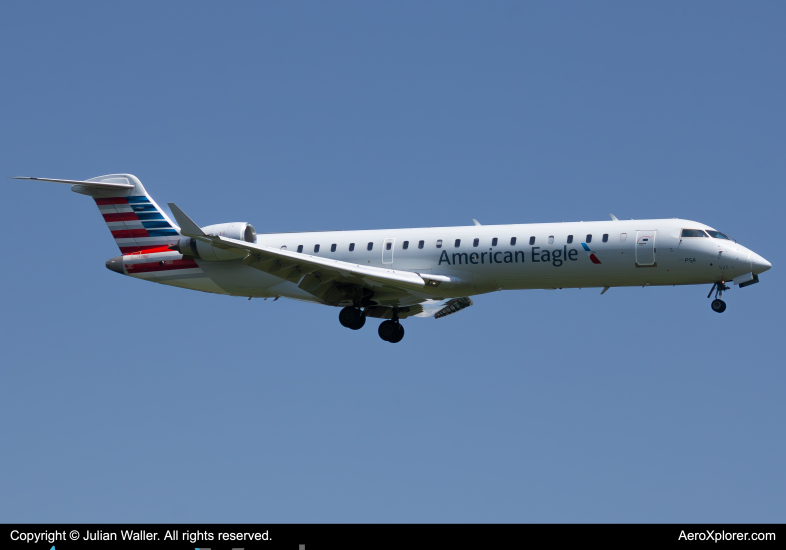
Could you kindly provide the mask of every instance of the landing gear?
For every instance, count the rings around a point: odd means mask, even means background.
[[[378,332],[381,339],[393,343],[398,343],[403,339],[405,331],[403,326],[397,321],[389,320],[383,322],[379,325]]]
[[[392,313],[392,320],[383,321],[379,326],[378,331],[380,338],[391,343],[398,343],[403,339],[405,332],[403,327],[399,321],[399,309],[394,307]]]
[[[342,309],[339,315],[339,320],[342,326],[355,330],[362,328],[365,324],[366,318],[362,311],[356,307],[349,306]]]
[[[726,309],[726,303],[721,299],[723,291],[729,290],[731,287],[726,286],[724,280],[718,283],[714,283],[707,297],[709,298],[715,290],[715,299],[712,301],[711,306],[712,310],[718,313],[723,313]]]
[[[393,308],[392,320],[383,321],[379,326],[378,331],[379,337],[388,342],[397,343],[403,339],[405,333],[404,328],[399,321],[398,308]],[[343,326],[353,330],[357,330],[363,327],[366,321],[366,315],[358,306],[348,306],[340,310],[339,317],[339,321]],[[372,310],[372,316],[376,316]]]

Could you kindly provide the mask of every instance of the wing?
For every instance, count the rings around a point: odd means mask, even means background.
[[[365,289],[373,292],[375,297],[382,295],[395,302],[411,296],[412,291],[425,292],[421,297],[408,300],[412,303],[428,300],[433,289],[443,282],[451,281],[450,277],[367,266],[269,247],[225,237],[207,235],[183,212],[173,203],[168,204],[179,225],[182,234],[210,245],[237,254],[244,264],[289,281],[298,283],[298,287],[327,303],[337,304],[346,299],[363,298]]]

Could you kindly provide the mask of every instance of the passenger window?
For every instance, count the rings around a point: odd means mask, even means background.
[[[317,243],[314,247],[314,253],[318,253],[320,249],[320,245],[318,244]]]
[[[681,235],[682,238],[691,237],[707,237],[703,230],[697,229],[683,229]]]
[[[553,244],[554,240],[554,236],[549,236],[548,239],[548,244]]]
[[[493,238],[492,241],[492,246],[497,246],[498,242],[498,238]],[[476,244],[475,246],[477,246]]]
[[[349,248],[349,252],[354,251],[355,247],[355,243],[350,243]]]
[[[567,239],[567,243],[570,244],[573,242],[573,235],[568,235]]]
[[[425,248],[424,247],[424,241],[422,240],[420,240],[418,244],[418,248],[421,249]]]
[[[510,244],[511,246],[515,246],[517,241],[517,239],[516,237],[512,237],[510,241]]]
[[[605,243],[609,241],[608,240],[609,235],[607,234],[603,234],[602,241],[603,242]]]
[[[591,243],[592,239],[592,235],[590,234],[589,233],[586,237],[586,243]]]
[[[279,248],[282,250],[287,250],[287,246],[285,245],[284,245]]]
[[[373,242],[369,242],[367,246],[367,250],[370,251],[373,249]]]
[[[388,242],[387,244],[386,242],[386,250],[390,251],[392,247],[392,243]]]
[[[404,241],[403,244],[403,248],[404,250],[408,249],[409,243],[409,241]]]
[[[529,244],[534,246],[536,238],[533,236],[531,236],[529,240]]]
[[[460,248],[460,239],[456,239],[454,243],[454,247],[458,248],[459,246]]]
[[[622,233],[621,235],[620,233],[620,240],[621,242],[625,242],[626,241],[627,235],[626,233]]]
[[[477,247],[479,244],[479,239],[477,238],[475,238],[473,242],[473,247]],[[496,241],[496,239],[493,240]]]
[[[336,244],[332,244],[331,247],[331,252],[335,252],[337,247],[337,245]]]
[[[442,246],[442,240],[440,239],[441,240],[437,240],[436,245],[437,248],[441,248]]]
[[[303,249],[303,245],[298,245],[297,250],[298,253],[302,253]]]

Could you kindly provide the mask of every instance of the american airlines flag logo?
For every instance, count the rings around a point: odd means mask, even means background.
[[[590,249],[589,247],[586,243],[582,242],[581,244],[584,249],[587,253],[592,263],[597,264],[601,264],[601,262],[596,256]]]

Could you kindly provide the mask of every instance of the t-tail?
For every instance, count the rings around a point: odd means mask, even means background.
[[[112,235],[122,254],[167,252],[169,246],[177,243],[180,237],[179,229],[149,195],[138,178],[129,174],[111,174],[83,181],[28,177],[18,177],[13,179],[20,179],[70,184],[72,191],[93,197]]]

